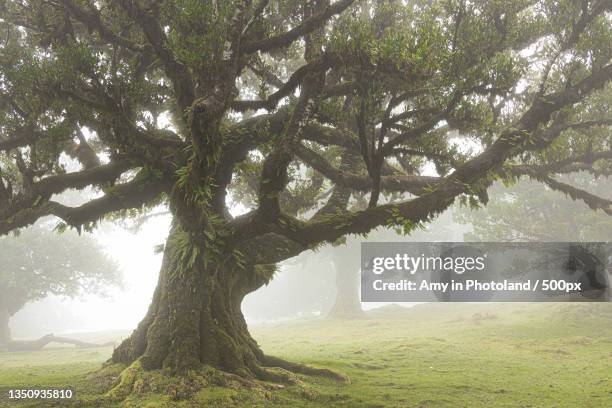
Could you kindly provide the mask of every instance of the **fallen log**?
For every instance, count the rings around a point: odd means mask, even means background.
[[[105,347],[113,345],[113,341],[101,344],[91,343],[75,339],[64,337],[58,337],[50,334],[39,338],[41,339],[27,341],[23,340],[11,340],[4,345],[8,352],[25,351],[36,351],[40,350],[48,344],[53,342],[57,343],[72,344],[77,348],[84,348]]]

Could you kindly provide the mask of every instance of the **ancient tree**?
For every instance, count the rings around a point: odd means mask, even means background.
[[[9,319],[27,304],[51,295],[72,297],[85,293],[94,293],[103,294],[109,285],[120,285],[120,275],[117,265],[109,256],[105,254],[95,240],[86,235],[78,236],[73,230],[60,235],[41,225],[36,225],[25,230],[15,237],[11,236],[0,237],[0,343],[13,344],[9,328]],[[23,342],[23,345],[36,345]]]
[[[589,109],[593,99],[605,97],[612,75],[611,1],[382,1],[328,0],[154,1],[16,0],[2,2],[0,65],[1,137],[0,234],[26,226],[49,214],[76,228],[93,228],[104,216],[128,217],[165,202],[175,218],[166,243],[163,264],[150,309],[130,338],[114,351],[113,360],[146,370],[165,368],[176,373],[205,364],[238,378],[283,381],[287,375],[268,367],[327,374],[265,355],[249,333],[240,309],[241,299],[272,278],[274,264],[315,246],[351,234],[363,234],[380,225],[398,225],[407,233],[446,209],[459,196],[473,204],[488,202],[486,190],[495,179],[527,174],[611,214],[610,201],[555,179],[557,174],[579,166],[598,166],[612,158],[610,138],[591,138],[589,130],[609,131],[610,109]],[[55,198],[62,190],[95,186],[101,195],[81,206],[68,206]],[[230,208],[245,182],[255,187],[251,205]],[[80,162],[80,167],[69,171],[64,164],[69,157]],[[367,200],[360,210],[353,210],[355,198]],[[557,149],[557,140],[570,140],[565,149]]]

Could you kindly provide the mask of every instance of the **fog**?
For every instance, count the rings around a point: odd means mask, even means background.
[[[170,217],[161,216],[149,219],[136,234],[110,223],[105,223],[93,234],[104,249],[118,263],[123,276],[123,287],[107,289],[108,296],[92,295],[81,295],[73,299],[53,295],[41,300],[27,305],[11,319],[11,328],[15,337],[35,337],[50,333],[60,333],[117,330],[132,330],[145,314],[156,284],[163,254],[155,254],[154,247],[164,242],[169,229]]]
[[[34,338],[50,333],[58,334],[117,331],[117,337],[124,337],[135,328],[146,312],[156,285],[162,256],[155,248],[164,243],[169,230],[171,219],[169,215],[148,217],[138,229],[105,221],[91,234],[109,256],[116,261],[123,278],[121,286],[105,288],[106,295],[81,294],[73,298],[53,295],[29,303],[12,317],[10,323],[12,334],[15,338]],[[353,257],[359,257],[359,243],[363,241],[446,241],[478,240],[529,240],[530,229],[535,228],[550,235],[536,238],[551,241],[612,241],[612,229],[605,214],[594,212],[581,202],[568,200],[563,194],[551,191],[536,183],[524,181],[509,189],[498,184],[490,190],[495,203],[483,209],[475,210],[455,205],[421,230],[416,231],[407,236],[398,235],[391,230],[379,229],[366,237],[349,237],[346,242],[353,252]],[[346,246],[326,245],[315,252],[308,251],[279,265],[276,274],[269,284],[246,297],[243,303],[245,318],[249,324],[268,323],[300,318],[312,319],[327,316],[336,301],[336,273],[331,256]],[[584,186],[590,190],[603,196],[611,195],[610,180],[605,180],[601,184]],[[386,303],[362,303],[360,308],[368,310],[386,305]],[[517,206],[519,214],[509,214],[505,205]],[[572,182],[582,184],[583,180],[576,178]],[[357,280],[358,269],[353,272]],[[406,303],[401,306],[409,307],[413,305]],[[521,209],[523,201],[528,205]],[[552,214],[549,205],[555,208]]]
[[[171,222],[169,214],[150,218],[137,230],[105,221],[91,234],[101,245],[105,252],[117,262],[123,277],[122,287],[108,288],[105,295],[81,294],[73,298],[51,295],[41,300],[29,303],[11,318],[11,330],[14,338],[35,338],[49,333],[60,334],[117,331],[122,338],[135,328],[146,312],[156,285],[163,254],[155,252],[155,247],[165,242]],[[338,249],[329,245],[315,252],[308,251],[279,265],[276,275],[269,284],[246,297],[243,303],[243,311],[249,324],[283,321],[298,318],[315,318],[328,313],[336,298],[335,278],[336,274],[330,260],[330,253]],[[389,230],[380,230],[370,235],[369,241],[419,240],[424,241],[460,241],[468,227],[453,222],[451,212],[447,211],[425,230],[405,238]],[[365,311],[389,304],[376,302],[364,303],[360,304]],[[350,237],[350,244],[357,245],[365,239]],[[403,303],[402,306],[411,307],[413,303]]]

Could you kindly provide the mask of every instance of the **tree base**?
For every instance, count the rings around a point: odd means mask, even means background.
[[[305,382],[298,375],[320,376],[341,382],[351,382],[347,376],[329,369],[317,368],[290,362],[274,357],[266,356],[266,362],[257,369],[255,376],[246,377],[220,370],[210,366],[203,365],[199,368],[180,373],[166,369],[156,370],[145,370],[139,360],[124,368],[106,393],[104,399],[110,402],[120,402],[132,397],[138,398],[146,394],[158,394],[169,396],[172,401],[188,400],[202,390],[208,388],[218,387],[234,390],[246,390],[268,400],[274,391],[283,389],[287,386],[297,386],[301,395],[313,397],[313,393]],[[105,371],[110,370],[116,372],[118,364],[113,364],[104,368],[99,374],[103,378]]]
[[[106,397],[115,400],[124,400],[132,394],[147,392],[162,393],[174,399],[186,399],[203,388],[214,387],[257,390],[264,393],[285,384],[301,384],[296,374],[327,376],[336,380],[347,381],[346,377],[330,370],[313,368],[266,356],[251,336],[241,310],[241,304],[245,295],[262,286],[269,279],[270,269],[247,264],[238,264],[228,261],[222,265],[206,262],[202,255],[185,265],[185,248],[193,248],[191,237],[174,224],[166,243],[158,285],[147,314],[133,333],[114,350],[111,362],[127,365]],[[196,254],[203,254],[207,251],[203,247]]]

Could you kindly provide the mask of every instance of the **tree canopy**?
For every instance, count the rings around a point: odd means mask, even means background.
[[[576,166],[595,165],[611,157],[609,135],[610,30],[609,1],[419,2],[283,2],[90,2],[63,1],[3,2],[1,63],[1,202],[0,233],[21,228],[46,215],[56,215],[73,227],[90,226],[111,212],[127,213],[168,199],[185,227],[205,225],[210,235],[223,236],[231,247],[248,247],[247,242],[270,233],[282,239],[291,254],[347,233],[363,233],[380,224],[401,223],[408,230],[446,208],[458,195],[486,203],[486,189],[493,179],[520,174],[533,174],[556,189],[571,189],[553,177]],[[256,202],[246,215],[228,218],[226,202],[233,180],[256,175]],[[65,189],[98,186],[105,194],[81,206],[68,207],[52,199]],[[306,221],[285,210],[283,202],[299,203],[300,198],[324,200],[318,213]],[[367,209],[346,212],[350,191],[369,192]],[[574,190],[574,194],[592,206],[610,212],[610,201]],[[416,197],[399,202],[379,204],[381,193],[410,193]],[[476,139],[483,149],[461,153],[456,140]],[[62,160],[67,156],[80,160],[80,170],[67,172]],[[309,167],[324,177],[301,177],[298,166]],[[438,176],[422,175],[425,162],[434,163]],[[258,262],[274,262],[280,257],[262,255]],[[597,98],[604,99],[597,110],[588,109]]]

